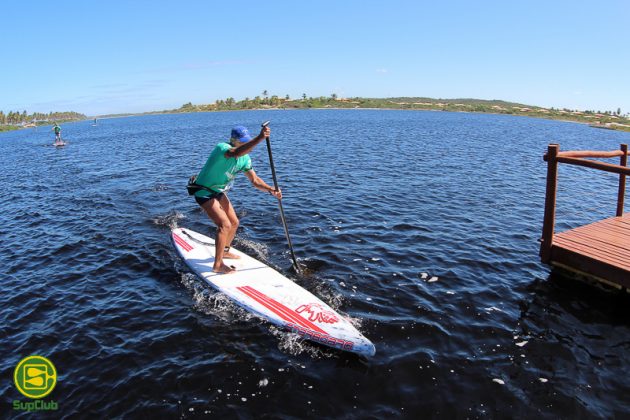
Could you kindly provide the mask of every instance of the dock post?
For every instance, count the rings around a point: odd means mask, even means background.
[[[543,229],[540,251],[541,259],[543,263],[548,263],[550,259],[555,226],[555,219],[557,184],[558,164],[557,157],[559,150],[559,144],[549,144],[546,159],[548,164],[547,175]]]
[[[619,217],[623,216],[624,210],[624,204],[626,184],[626,175],[620,173],[619,178],[619,183],[618,198],[616,216]],[[628,152],[628,144],[621,144],[620,148],[623,153],[620,160],[620,166],[627,166]]]

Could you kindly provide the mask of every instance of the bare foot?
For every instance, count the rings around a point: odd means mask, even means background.
[[[224,252],[223,257],[223,258],[230,259],[238,259],[242,258],[238,255],[230,252]]]
[[[228,265],[222,263],[219,267],[215,266],[213,267],[213,271],[217,273],[224,274],[231,274],[235,272],[236,268],[233,266],[226,266]]]

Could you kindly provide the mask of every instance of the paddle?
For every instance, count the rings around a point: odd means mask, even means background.
[[[291,256],[293,261],[293,265],[297,273],[300,274],[301,272],[300,268],[298,264],[294,253],[293,248],[288,229],[283,209],[282,200],[278,200],[281,218],[283,225]],[[278,191],[279,189],[272,154],[270,142],[270,138],[266,136],[266,141],[272,175],[275,190]],[[265,127],[269,125],[270,121],[266,121],[260,126]]]

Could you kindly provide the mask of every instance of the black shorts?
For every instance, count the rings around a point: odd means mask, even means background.
[[[213,199],[217,199],[220,200],[224,194],[223,192],[219,193],[218,192],[205,197],[202,197],[194,196],[196,202],[201,206],[202,206],[207,202]]]

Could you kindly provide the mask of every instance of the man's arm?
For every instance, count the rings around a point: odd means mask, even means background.
[[[259,177],[258,177],[253,169],[252,169],[244,173],[255,188],[268,193],[279,199],[282,199],[282,191],[280,190],[277,191],[272,187],[267,184]]]
[[[267,126],[262,128],[260,134],[255,138],[250,141],[239,146],[231,149],[224,155],[229,158],[237,158],[243,156],[247,154],[257,145],[263,140],[270,135],[270,128]]]

